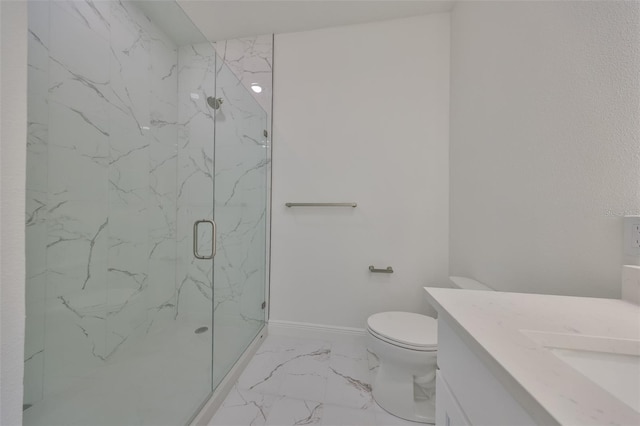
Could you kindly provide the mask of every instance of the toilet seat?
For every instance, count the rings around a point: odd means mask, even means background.
[[[420,351],[433,351],[437,350],[437,321],[433,318],[423,315],[405,312],[383,312],[369,316],[367,323],[367,329],[374,337],[396,346],[408,349]]]
[[[406,349],[414,351],[427,352],[433,352],[437,351],[437,347],[433,346],[426,347],[422,346],[416,346],[404,344],[400,342],[384,337],[376,333],[370,329],[368,329],[368,333],[375,338],[385,342],[395,347]]]

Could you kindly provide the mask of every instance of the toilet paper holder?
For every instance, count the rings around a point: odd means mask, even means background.
[[[378,269],[376,268],[372,265],[369,266],[369,271],[373,273],[393,273],[394,271],[392,267],[390,266],[389,266],[385,269]]]

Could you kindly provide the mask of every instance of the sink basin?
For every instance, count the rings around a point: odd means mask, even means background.
[[[636,411],[640,413],[640,340],[592,336],[569,333],[557,333],[526,330],[519,330],[525,335],[547,349],[554,355],[571,367],[597,384]]]

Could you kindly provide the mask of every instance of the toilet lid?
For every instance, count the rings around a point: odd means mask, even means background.
[[[367,322],[369,329],[381,336],[393,341],[412,346],[424,348],[437,346],[437,321],[433,318],[423,315],[405,312],[383,312],[372,315],[368,318]]]

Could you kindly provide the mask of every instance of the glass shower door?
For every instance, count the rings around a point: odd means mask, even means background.
[[[176,425],[188,423],[264,325],[267,174],[267,116],[174,1],[88,1],[29,1],[29,40],[26,253],[27,257],[24,410],[24,425]]]
[[[223,101],[215,116],[215,207],[214,214],[217,227],[217,253],[214,260],[213,314],[214,318],[213,357],[213,384],[215,388],[265,324],[267,170],[268,160],[267,114],[222,60],[218,58],[218,67],[216,75],[216,96]]]
[[[196,219],[213,219],[214,113],[206,99],[215,94],[216,55],[213,48],[174,2],[121,1],[29,1],[29,40],[26,253],[27,258],[24,411],[24,425],[185,425],[212,392],[213,260],[193,257],[193,226]],[[205,223],[198,227],[198,253],[210,258],[212,228]]]
[[[211,381],[212,360],[213,322],[212,304],[213,296],[213,267],[215,226],[213,221],[215,136],[214,109],[208,102],[215,94],[215,78],[216,56],[212,44],[204,40],[197,43],[180,45],[177,50],[178,126],[177,145],[177,186],[176,191],[177,225],[176,299],[175,320],[181,329],[188,330],[189,337],[174,349],[183,354],[183,359],[192,365],[178,364],[174,367],[184,369],[184,384],[180,387],[196,390],[187,398],[196,404],[191,413],[196,412],[199,405],[207,400],[213,389]]]

